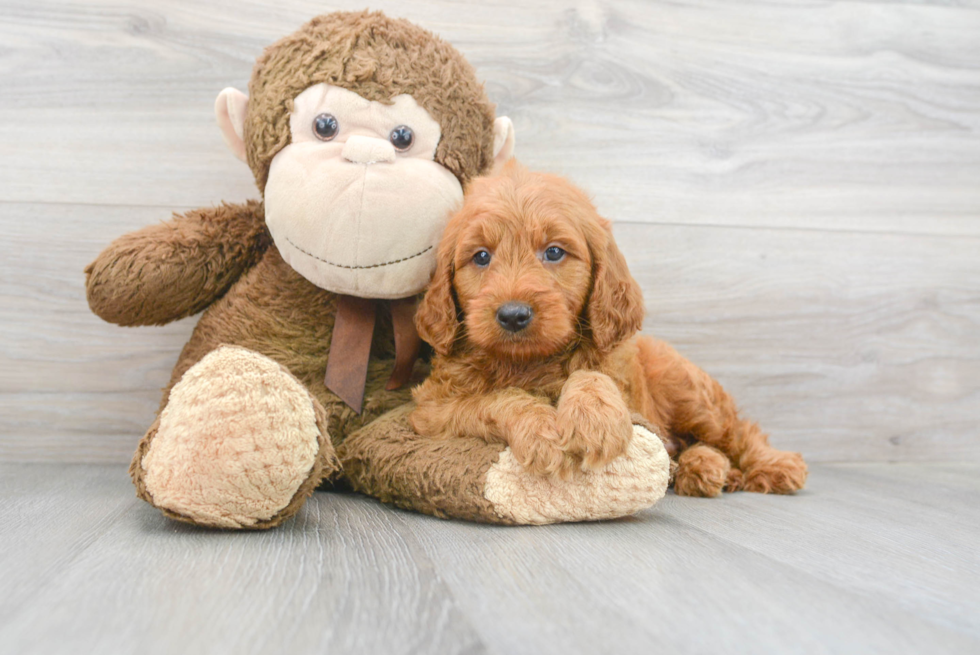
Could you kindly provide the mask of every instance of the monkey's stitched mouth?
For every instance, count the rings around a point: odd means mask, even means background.
[[[418,257],[433,249],[435,245],[431,245],[416,253],[408,256],[386,262],[360,266],[339,264],[324,259],[305,250],[297,245],[287,236],[286,239],[296,250],[314,259],[333,267],[350,270],[360,270],[378,268],[404,262]]]

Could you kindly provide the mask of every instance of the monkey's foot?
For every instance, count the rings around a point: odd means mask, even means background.
[[[576,472],[568,479],[530,474],[523,469],[509,448],[476,438],[432,439],[420,437],[412,431],[407,418],[414,405],[408,404],[381,417],[348,437],[339,449],[345,475],[355,489],[404,508],[442,517],[506,524],[539,524],[610,519],[630,515],[655,503],[665,494],[670,473],[670,460],[660,439],[645,428],[636,425],[626,453],[600,469]]]
[[[213,351],[187,371],[171,392],[166,406],[141,443],[130,469],[139,495],[172,518],[206,526],[226,528],[267,528],[278,524],[296,512],[322,479],[338,470],[339,465],[327,436],[323,409],[288,371],[275,361],[247,349],[225,346]]]
[[[502,452],[499,459],[487,472],[484,496],[492,502],[497,515],[518,524],[540,524],[611,519],[629,515],[653,505],[665,495],[670,474],[670,461],[661,439],[643,427],[634,425],[632,438],[623,455],[614,459],[603,467],[574,473],[570,479],[534,475],[524,471],[508,448]]]

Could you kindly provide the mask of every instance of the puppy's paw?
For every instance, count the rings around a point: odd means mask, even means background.
[[[563,446],[567,453],[581,464],[583,470],[598,470],[626,452],[633,435],[633,428],[631,414],[616,385],[608,376],[598,372],[576,371],[571,374],[563,387],[557,406],[557,423]]]
[[[703,444],[696,444],[680,454],[674,480],[675,493],[682,496],[713,497],[719,496],[728,482],[736,482],[730,474],[731,466],[728,458],[721,452]]]
[[[408,418],[409,423],[414,431],[421,436],[432,438],[445,437],[446,422],[445,418],[439,415],[438,407],[434,404],[425,403],[427,404],[417,404]]]
[[[526,471],[535,475],[558,475],[564,478],[575,468],[576,462],[565,450],[558,427],[556,411],[550,407],[539,407],[530,411],[512,426],[508,442],[515,457]]]
[[[808,474],[807,466],[801,454],[770,449],[757,456],[743,457],[742,461],[743,479],[741,485],[741,490],[762,493],[790,494],[803,488]]]
[[[724,486],[724,492],[734,492],[742,490],[744,482],[742,471],[736,468],[731,468],[728,473],[726,482]]]

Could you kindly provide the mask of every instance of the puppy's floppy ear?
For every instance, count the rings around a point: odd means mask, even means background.
[[[641,329],[644,316],[644,303],[641,289],[629,272],[625,259],[613,240],[610,223],[602,220],[601,237],[589,241],[593,244],[593,287],[588,302],[586,313],[595,346],[600,352],[606,352]]]
[[[421,338],[432,346],[435,352],[443,356],[448,355],[459,329],[458,312],[452,287],[454,274],[455,232],[448,228],[439,247],[435,273],[415,315],[415,323]]]

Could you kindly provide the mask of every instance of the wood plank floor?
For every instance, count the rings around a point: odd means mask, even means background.
[[[0,472],[0,654],[73,653],[655,653],[976,653],[980,648],[980,564],[975,545],[980,537],[980,465],[862,464],[815,466],[807,491],[791,498],[736,493],[714,501],[667,496],[660,504],[629,519],[596,524],[509,528],[444,521],[392,509],[358,495],[318,493],[295,520],[263,534],[208,531],[169,521],[134,497],[123,466],[106,465],[2,464]]]

